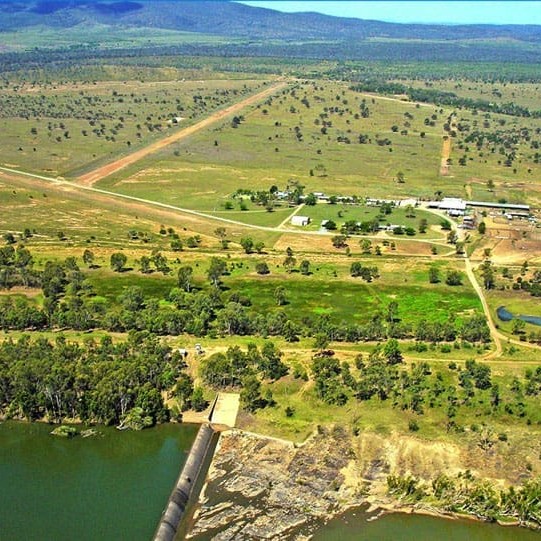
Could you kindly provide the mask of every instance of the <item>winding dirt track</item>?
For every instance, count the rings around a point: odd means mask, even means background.
[[[76,183],[82,186],[90,187],[100,180],[118,171],[171,144],[179,141],[231,115],[240,111],[246,107],[262,100],[279,90],[287,86],[287,82],[279,82],[264,90],[226,108],[218,111],[212,114],[206,118],[171,135],[149,145],[124,157],[107,164],[81,176],[76,179]]]

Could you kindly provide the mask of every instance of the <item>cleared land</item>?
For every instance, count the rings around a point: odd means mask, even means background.
[[[201,121],[193,125],[181,130],[173,135],[162,139],[142,149],[114,162],[108,164],[96,170],[90,172],[77,178],[77,182],[86,186],[91,186],[100,180],[129,166],[158,151],[195,133],[200,130],[209,126],[259,101],[283,88],[287,83],[279,83],[240,102],[219,111],[213,114]]]
[[[438,178],[443,115],[433,108],[438,120],[434,127],[425,125],[426,108],[416,109],[414,104],[365,97],[350,90],[346,84],[323,82],[297,85],[266,101],[253,111],[234,129],[229,122],[201,132],[178,146],[176,156],[174,147],[142,162],[137,170],[128,168],[123,176],[115,175],[99,183],[103,187],[124,193],[147,197],[208,211],[223,211],[225,203],[238,188],[256,190],[267,189],[274,184],[283,189],[291,178],[305,186],[305,192],[318,191],[335,194],[381,197],[421,195],[431,197],[438,188],[450,191],[453,185]],[[404,173],[405,183],[396,181],[399,171]]]
[[[12,81],[0,85],[0,98],[2,105],[0,112],[0,144],[2,148],[1,164],[44,174],[74,176],[121,155],[128,154],[166,136],[170,132],[176,132],[178,126],[188,125],[258,90],[265,80],[256,78],[241,80],[226,80],[220,77],[209,79],[206,73],[191,71],[184,74],[192,79],[180,79],[156,81],[145,81],[141,79],[128,79],[121,81],[92,81],[90,73],[86,80],[65,83],[37,82],[31,83]],[[122,74],[134,76],[134,73],[118,71]]]

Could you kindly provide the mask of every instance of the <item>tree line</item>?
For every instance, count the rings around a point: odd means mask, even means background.
[[[90,338],[81,343],[71,342],[60,336],[54,342],[44,338],[31,339],[27,334],[18,340],[8,339],[0,343],[0,412],[8,417],[32,420],[43,419],[59,423],[66,419],[75,419],[87,422],[119,425],[123,423],[146,426],[169,420],[169,412],[164,403],[162,392],[171,388],[185,367],[183,357],[148,333],[133,332],[122,342],[113,342],[109,335],[97,340]]]
[[[478,99],[462,97],[452,92],[435,89],[430,89],[416,88],[395,82],[389,82],[385,80],[367,80],[350,86],[351,90],[359,92],[373,92],[383,94],[400,94],[405,95],[412,101],[426,103],[431,103],[441,106],[446,106],[456,108],[462,108],[521,117],[532,118],[541,118],[541,110],[533,110],[515,103],[499,103]]]

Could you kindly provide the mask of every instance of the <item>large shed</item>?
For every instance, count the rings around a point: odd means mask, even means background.
[[[311,220],[310,217],[296,215],[291,218],[291,225],[300,226],[308,226]]]

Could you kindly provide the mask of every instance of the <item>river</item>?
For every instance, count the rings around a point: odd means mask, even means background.
[[[0,425],[0,541],[25,541],[33,539],[43,541],[96,541],[147,541],[151,538],[197,432],[198,426],[169,424],[137,432],[121,431],[108,427],[98,427],[99,436],[86,438],[78,437],[67,439],[50,435],[51,426],[38,423],[34,424],[7,422]]]
[[[25,541],[29,540],[52,541],[147,541],[151,538],[198,428],[194,425],[165,425],[137,432],[119,431],[113,428],[99,427],[97,437],[67,439],[50,436],[50,425],[7,422],[0,425],[0,541]],[[359,509],[353,509],[323,525],[311,524],[310,533],[314,533],[314,541],[452,541],[465,539],[472,541],[539,541],[541,537],[538,533],[512,527],[503,527],[466,520],[454,521],[419,515],[390,514],[372,521],[367,521],[371,516]],[[212,501],[232,497],[217,487],[215,492],[206,494]],[[213,535],[203,534],[195,539],[211,539]]]
[[[366,520],[371,517],[360,509],[349,511],[330,521],[315,533],[313,541],[426,541],[457,541],[461,540],[474,541],[539,541],[541,537],[539,533],[518,527],[507,527],[470,520],[452,520],[423,515],[416,515],[399,513],[387,514],[374,520]]]

